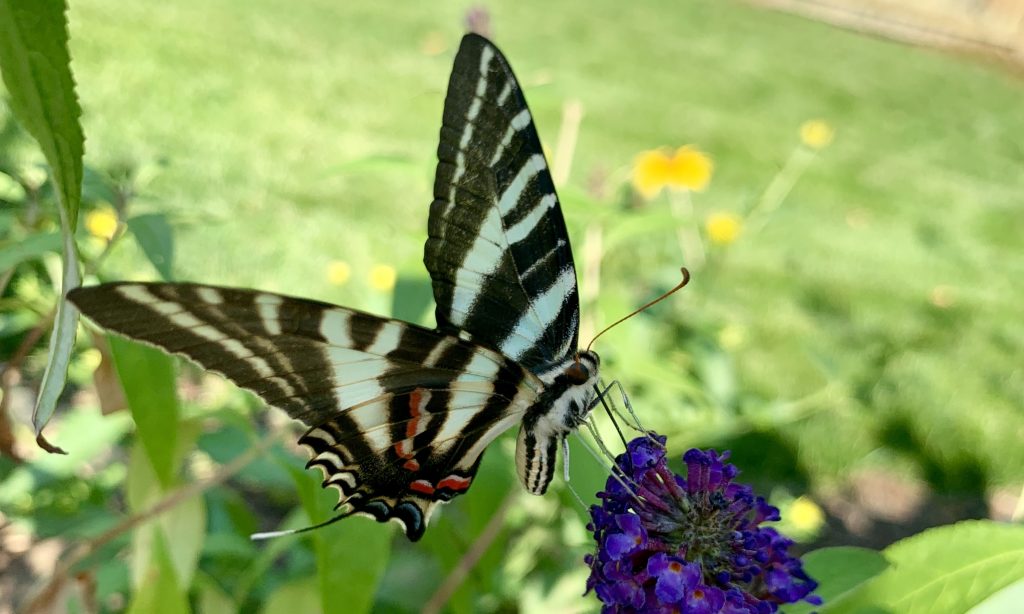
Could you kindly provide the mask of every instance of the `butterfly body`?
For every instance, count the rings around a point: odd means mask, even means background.
[[[584,421],[594,402],[600,362],[595,352],[577,350],[579,310],[575,271],[564,221],[525,98],[506,60],[487,39],[467,34],[456,57],[446,99],[424,261],[434,283],[436,330],[321,302],[258,291],[182,283],[113,283],[71,291],[68,298],[95,322],[113,332],[187,358],[249,390],[310,428],[299,440],[312,454],[308,466],[322,469],[324,486],[337,489],[342,512],[398,522],[412,541],[421,538],[434,507],[464,493],[471,485],[485,449],[497,436],[519,423],[515,464],[526,490],[541,495],[552,479],[558,444]]]

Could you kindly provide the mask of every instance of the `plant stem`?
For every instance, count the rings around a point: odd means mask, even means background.
[[[689,190],[671,190],[669,194],[670,206],[673,214],[680,222],[677,228],[677,240],[685,262],[687,266],[694,270],[700,269],[706,261],[706,256],[703,244],[697,227],[691,195]]]

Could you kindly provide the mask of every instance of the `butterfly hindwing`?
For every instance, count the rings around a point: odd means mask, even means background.
[[[496,352],[443,333],[315,301],[256,291],[187,284],[116,283],[74,290],[68,297],[97,323],[114,332],[189,358],[205,368],[219,373],[311,427],[301,441],[315,454],[312,463],[325,471],[325,486],[335,486],[350,513],[364,513],[381,520],[399,520],[412,540],[421,536],[433,506],[467,490],[486,444],[518,421],[538,395],[539,383],[524,369]]]
[[[578,347],[578,300],[575,271],[568,236],[551,176],[524,95],[506,59],[488,40],[470,33],[463,39],[454,64],[446,99],[424,261],[433,281],[438,325],[444,330],[469,332],[475,340],[495,348],[528,368],[539,368],[563,359]]]

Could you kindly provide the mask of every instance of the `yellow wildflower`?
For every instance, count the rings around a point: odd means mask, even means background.
[[[335,260],[328,263],[326,272],[329,283],[333,285],[344,285],[349,279],[351,275],[351,267],[347,262],[339,260]]]
[[[803,144],[812,149],[818,150],[822,149],[831,143],[834,137],[834,129],[828,122],[819,119],[815,119],[804,122],[800,128],[800,137]]]
[[[703,191],[709,183],[713,169],[713,163],[708,155],[693,147],[688,145],[679,148],[671,155],[664,149],[647,151],[640,154],[636,159],[633,176],[633,185],[642,196],[647,199],[654,198],[664,187],[696,191]]]
[[[709,239],[714,243],[722,245],[727,245],[733,242],[738,236],[741,230],[741,220],[737,215],[730,213],[713,213],[706,219],[706,231]]]
[[[823,511],[813,500],[805,496],[800,496],[791,503],[786,516],[787,520],[792,523],[794,527],[803,532],[813,533],[820,529],[825,520]]]
[[[390,290],[394,287],[397,275],[395,268],[389,265],[383,264],[373,265],[370,271],[369,276],[370,285],[375,289],[381,291],[386,291]]]
[[[110,206],[103,206],[89,212],[86,216],[85,221],[86,228],[91,235],[110,241],[114,236],[118,228],[119,223],[116,212]]]

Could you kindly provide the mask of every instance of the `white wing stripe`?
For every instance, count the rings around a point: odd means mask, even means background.
[[[498,210],[492,207],[469,251],[465,255],[463,262],[456,273],[456,282],[452,298],[450,319],[457,327],[465,323],[465,315],[469,313],[478,295],[470,289],[474,284],[472,279],[491,273],[496,269],[507,246],[495,245],[487,236],[502,237],[499,229],[500,215]],[[476,266],[485,267],[485,270],[475,271]],[[470,265],[475,265],[471,270]]]
[[[516,360],[532,348],[557,316],[563,303],[575,285],[575,275],[572,268],[566,267],[548,289],[532,301],[528,311],[521,316],[512,332],[502,343],[500,349],[507,356]]]
[[[500,106],[504,105],[512,91],[512,85],[511,80],[505,84],[497,99],[497,104]]]
[[[350,334],[350,326],[349,315],[341,310],[328,310],[323,313],[320,325],[320,333],[330,344],[342,347],[352,347],[352,340]]]
[[[500,198],[498,202],[498,208],[502,216],[506,215],[516,206],[526,187],[530,180],[545,168],[545,163],[543,155],[538,153],[531,156],[519,171],[516,176]]]
[[[548,194],[543,197],[538,205],[525,217],[506,231],[506,235],[510,244],[515,244],[527,238],[548,211],[556,206],[557,200],[554,194]]]
[[[379,330],[372,344],[364,350],[366,353],[378,356],[384,356],[398,347],[400,340],[400,336],[402,329],[400,325],[390,322],[386,322]]]
[[[278,296],[265,294],[260,294],[255,299],[258,313],[265,330],[271,335],[281,335],[281,328],[279,318],[279,310],[282,303],[282,298]]]
[[[197,289],[197,294],[201,300],[209,304],[218,305],[223,303],[223,298],[217,289],[208,287],[201,287]]]
[[[494,56],[493,50],[489,47],[485,46],[481,54],[480,65],[480,74],[481,72],[480,82],[485,84],[490,63]],[[482,96],[486,86],[477,85],[477,95]]]

